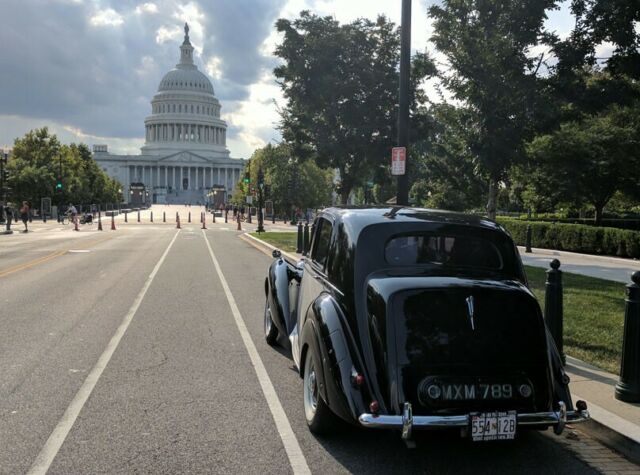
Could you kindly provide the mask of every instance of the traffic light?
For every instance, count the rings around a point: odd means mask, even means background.
[[[58,180],[55,187],[56,191],[62,191],[63,189],[63,185],[61,180]]]
[[[7,182],[10,176],[10,171],[5,168],[2,173],[2,177],[3,181]]]
[[[245,173],[245,175],[244,180],[243,180],[245,184],[249,184],[250,182],[250,177],[249,173]]]

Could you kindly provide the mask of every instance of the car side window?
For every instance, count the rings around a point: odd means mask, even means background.
[[[314,244],[311,257],[314,262],[322,268],[324,268],[328,258],[332,230],[332,226],[330,222],[324,218],[320,218],[317,224],[318,228],[314,237]]]

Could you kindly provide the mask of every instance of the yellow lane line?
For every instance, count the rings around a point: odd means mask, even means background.
[[[70,247],[65,249],[59,250],[45,256],[32,260],[28,262],[16,265],[0,271],[0,278],[10,274],[33,267],[65,254],[72,249],[85,249],[89,246],[99,244],[107,240],[111,239],[111,235],[109,237],[91,241],[82,244],[78,247]]]

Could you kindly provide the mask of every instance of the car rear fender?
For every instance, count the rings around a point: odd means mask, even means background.
[[[365,411],[364,396],[366,385],[358,389],[352,381],[352,371],[359,371],[359,363],[354,365],[354,361],[359,361],[353,345],[349,345],[347,340],[348,330],[342,314],[334,300],[327,294],[322,294],[309,308],[302,333],[301,374],[304,374],[304,364],[306,351],[313,351],[317,361],[321,361],[322,367],[319,376],[320,389],[323,399],[335,414],[348,422],[355,422],[360,414]]]
[[[273,321],[281,335],[288,336],[291,332],[295,323],[294,307],[290,304],[295,301],[297,297],[297,292],[290,292],[290,286],[298,287],[302,271],[281,257],[274,259],[270,266],[267,279],[265,283],[265,290],[266,296],[269,300]]]
[[[550,367],[553,384],[553,399],[554,407],[559,401],[563,401],[567,406],[567,410],[574,410],[572,400],[569,388],[570,379],[567,373],[565,372],[563,363],[554,340],[550,332],[547,329],[547,340],[549,351]]]

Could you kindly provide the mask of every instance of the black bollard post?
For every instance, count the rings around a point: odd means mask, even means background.
[[[272,207],[272,224],[275,224],[276,220],[275,213],[275,207]]]
[[[619,382],[615,385],[615,398],[625,402],[640,402],[640,271],[636,271],[632,276],[632,282],[626,286],[627,292],[627,296],[625,300],[625,315],[623,339],[620,376]]]
[[[252,222],[251,210],[251,206],[249,206],[248,209],[248,215],[246,219],[247,223],[251,224]]]
[[[557,259],[553,259],[550,263],[550,269],[546,271],[547,276],[545,285],[546,289],[545,294],[545,308],[544,315],[547,326],[553,338],[563,363],[566,363],[566,357],[563,351],[563,300],[562,273],[559,269],[561,262]]]
[[[228,210],[225,210],[225,221],[223,222],[227,223],[228,221]]]
[[[129,212],[125,211],[125,217],[124,215],[125,219],[124,220],[126,224],[128,221],[128,213]]]
[[[531,247],[532,237],[532,229],[530,224],[527,225],[526,234],[526,247],[525,252],[527,253],[531,253],[532,251]]]
[[[188,215],[188,222],[191,223],[191,213],[189,210]]]
[[[138,209],[137,216],[137,221],[139,224],[140,220],[140,212]]]
[[[304,255],[307,255],[309,251],[309,224],[307,221],[304,226],[303,239],[303,250]]]
[[[296,252],[298,253],[302,253],[303,251],[303,227],[301,222],[298,223],[297,234],[297,247]]]
[[[47,217],[46,213],[43,213],[42,217],[43,219],[43,223],[46,223],[47,221]]]
[[[163,222],[166,222],[166,213],[167,212],[163,211]]]
[[[150,214],[150,222],[154,223],[153,222],[153,211],[151,211]]]

